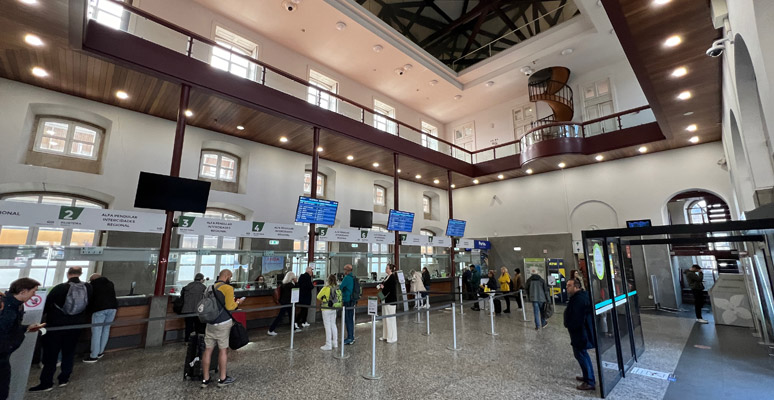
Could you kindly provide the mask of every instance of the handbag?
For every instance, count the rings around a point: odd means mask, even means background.
[[[173,310],[176,314],[182,314],[182,310],[184,305],[184,292],[185,294],[184,290],[173,302],[172,306]]]
[[[249,336],[246,327],[234,318],[232,314],[225,306],[220,300],[216,294],[215,297],[216,299],[232,319],[233,323],[230,329],[229,340],[229,347],[233,350],[237,350],[243,347],[249,343]],[[217,288],[213,288],[213,290],[217,290]]]

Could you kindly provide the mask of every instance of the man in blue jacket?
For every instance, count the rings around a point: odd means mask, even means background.
[[[24,310],[23,304],[35,295],[40,283],[30,278],[21,278],[12,282],[7,292],[1,297],[0,308],[0,400],[8,399],[11,373],[10,356],[23,343],[25,336],[25,332],[32,332],[41,329],[45,324],[38,324],[27,326],[22,325]]]
[[[570,297],[569,301],[564,314],[564,326],[568,329],[571,339],[571,343],[574,355],[580,366],[582,371],[582,376],[576,376],[576,380],[583,382],[575,388],[579,390],[595,390],[595,382],[593,366],[587,350],[594,347],[594,335],[592,321],[591,305],[589,296],[587,292],[583,290],[580,280],[576,277],[567,281],[567,291]]]

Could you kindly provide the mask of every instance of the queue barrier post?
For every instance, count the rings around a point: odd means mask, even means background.
[[[493,300],[494,296],[491,292],[489,295],[490,314],[491,328],[491,332],[486,332],[492,336],[496,336],[499,335],[495,332],[494,315],[494,304]]]
[[[381,376],[376,376],[376,317],[375,313],[372,317],[372,362],[370,375],[366,374],[363,375],[364,378],[370,380],[377,380],[381,378]]]
[[[419,309],[420,307],[420,303],[418,300],[418,293],[413,294],[415,295],[414,301],[415,303],[415,309]],[[415,322],[416,324],[420,324],[422,323],[421,318],[421,313],[417,312],[416,315],[417,317]]]
[[[526,313],[526,307],[524,302],[523,293],[523,289],[520,289],[519,291],[521,310],[522,308],[523,321],[527,322]]]
[[[423,333],[424,336],[430,336],[431,334],[430,328],[429,313],[429,309],[426,309],[426,333]],[[422,314],[419,312],[417,312],[417,315]]]
[[[447,349],[454,351],[458,351],[462,349],[457,345],[456,321],[456,305],[453,301],[452,304],[452,322],[453,342],[452,346],[447,346]],[[462,304],[460,308],[463,308]]]
[[[295,307],[296,303],[292,303],[291,312],[291,331],[290,342],[290,346],[287,350],[291,352],[297,350],[294,348],[294,344],[295,322]]]
[[[339,354],[334,354],[333,357],[337,359],[348,359],[350,356],[344,352],[345,323],[346,314],[345,309],[346,311],[346,306],[342,306],[341,311],[341,340],[340,344],[341,350],[340,356]]]

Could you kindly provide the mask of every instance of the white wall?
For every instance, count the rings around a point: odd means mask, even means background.
[[[727,172],[716,164],[723,155],[722,145],[718,142],[700,145],[595,164],[479,186],[455,190],[453,194],[455,217],[468,221],[466,236],[473,237],[525,235],[572,232],[574,239],[580,239],[580,231],[594,225],[601,229],[625,226],[625,220],[651,219],[655,225],[669,224],[666,213],[666,202],[676,194],[691,189],[708,190],[729,202],[732,192]],[[611,226],[611,218],[617,219],[617,226]]]
[[[613,91],[613,99],[615,112],[631,109],[648,104],[646,99],[627,60],[579,75],[571,75],[568,84],[573,89],[575,110],[573,121],[580,122],[584,121],[582,97],[582,87],[599,80],[610,78]],[[492,139],[497,139],[499,144],[514,140],[514,131],[512,110],[529,103],[526,86],[520,96],[516,96],[511,100],[500,105],[456,120],[446,125],[446,140],[453,141],[452,134],[454,128],[471,121],[475,122],[475,149],[490,147]],[[537,102],[537,119],[550,115],[551,111],[545,102]]]
[[[0,148],[0,194],[46,185],[50,188],[108,200],[110,208],[132,210],[139,171],[169,174],[175,123],[158,118],[0,78],[0,119],[3,123],[0,128],[3,144]],[[293,223],[298,196],[302,194],[304,166],[310,162],[312,157],[189,126],[186,130],[181,169],[181,177],[197,179],[200,153],[203,143],[215,141],[230,143],[243,149],[248,161],[245,193],[211,191],[210,204],[245,213],[248,219],[282,223]],[[104,151],[104,171],[101,175],[27,165],[19,162],[27,148],[30,132],[28,124],[30,103],[46,103],[69,107],[74,110],[88,110],[112,121]],[[391,180],[391,177],[327,161],[321,160],[321,167],[332,168],[336,173],[335,199],[340,202],[336,227],[349,227],[349,209],[373,210],[373,180]],[[419,233],[419,229],[444,227],[448,217],[446,192],[439,189],[402,180],[400,187],[400,209],[416,213],[414,233]],[[424,191],[433,191],[440,196],[440,221],[423,221],[422,196]],[[386,223],[386,216],[375,215],[375,223]]]

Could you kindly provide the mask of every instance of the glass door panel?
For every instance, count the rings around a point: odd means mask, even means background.
[[[622,249],[623,268],[625,284],[626,289],[630,320],[630,328],[633,342],[635,357],[641,356],[644,351],[644,338],[640,314],[640,306],[634,270],[634,264],[632,258],[631,245],[624,245]],[[644,254],[644,251],[638,254]]]
[[[634,356],[630,331],[627,304],[627,293],[624,283],[624,276],[621,267],[621,257],[619,240],[606,240],[607,246],[610,276],[612,280],[617,324],[617,330],[620,346],[621,359],[625,372],[634,362]]]

